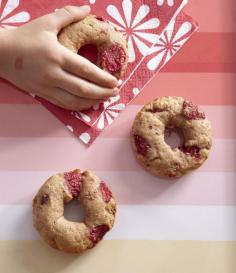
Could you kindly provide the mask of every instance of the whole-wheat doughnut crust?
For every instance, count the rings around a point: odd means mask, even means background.
[[[48,179],[38,192],[33,201],[33,222],[35,227],[47,243],[54,248],[62,251],[74,253],[80,253],[95,246],[113,226],[115,220],[116,206],[115,200],[111,192],[103,181],[89,171],[81,172],[75,169],[74,171],[56,174]],[[73,200],[77,199],[83,207],[85,212],[85,218],[83,222],[73,222],[64,218],[64,204]]]
[[[154,100],[154,101],[145,105],[137,115],[134,121],[131,134],[131,140],[134,151],[139,162],[152,174],[163,177],[175,178],[180,177],[201,166],[208,157],[212,144],[212,135],[210,122],[206,119],[205,114],[199,111],[197,106],[190,102],[180,97],[170,97],[170,96]],[[165,142],[164,134],[166,129],[172,129],[175,128],[180,128],[184,136],[184,144],[180,147],[173,148]]]

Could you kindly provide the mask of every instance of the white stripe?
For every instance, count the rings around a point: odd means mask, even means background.
[[[119,206],[118,210],[116,223],[114,228],[106,237],[106,239],[125,240],[225,240],[236,240],[236,207],[187,206],[153,206],[145,205],[143,206]],[[12,206],[0,206],[0,216],[2,220],[0,231],[0,240],[32,240],[40,238],[32,226],[31,213],[31,206],[27,205],[14,205]]]
[[[232,205],[236,204],[236,197],[235,193],[236,189],[236,172],[196,172],[184,177],[177,183],[169,183],[162,179],[151,175],[144,171],[138,171],[134,172],[130,171],[98,171],[94,173],[99,176],[101,180],[105,181],[114,193],[120,204],[127,204],[127,200],[133,204],[145,204],[149,197],[151,204],[165,204],[169,205],[173,204],[190,205]],[[51,171],[0,171],[0,204],[29,204],[37,191],[47,178],[56,173],[60,172],[60,170],[55,170]],[[14,189],[14,195],[7,190]],[[170,202],[170,197],[174,201]]]

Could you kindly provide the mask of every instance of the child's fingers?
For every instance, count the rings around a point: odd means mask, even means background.
[[[64,59],[63,68],[67,71],[78,76],[88,80],[102,86],[110,88],[115,88],[118,84],[118,83],[117,79],[108,73],[104,71],[86,59],[81,56],[75,54],[66,49],[64,51]]]
[[[118,89],[116,88],[112,89],[101,87],[97,85],[75,76],[65,71],[63,71],[57,76],[57,80],[56,84],[58,88],[59,87],[70,92],[70,93],[80,97],[92,99],[106,99],[109,97],[114,96],[118,94]]]
[[[79,7],[73,6],[66,6],[58,10],[53,13],[48,15],[48,16],[52,17],[50,19],[52,20],[53,26],[58,33],[63,27],[64,27],[72,23],[80,20],[87,16],[90,12],[90,7],[88,6],[83,6]]]
[[[79,111],[88,109],[97,104],[98,104],[105,101],[103,100],[97,100],[85,99],[74,95],[69,93],[66,91],[60,88],[51,88],[47,90],[46,90],[48,95],[39,95],[43,98],[47,100],[56,105],[69,110],[75,111]]]

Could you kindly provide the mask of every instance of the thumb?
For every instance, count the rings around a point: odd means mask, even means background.
[[[62,8],[51,14],[49,15],[53,18],[51,18],[56,31],[58,32],[64,27],[74,22],[81,20],[87,16],[90,12],[90,7],[86,5],[84,6],[77,7],[75,6],[66,6]]]

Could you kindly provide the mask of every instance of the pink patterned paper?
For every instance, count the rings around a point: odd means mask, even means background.
[[[113,122],[113,121],[126,106],[142,89],[146,84],[171,58],[183,45],[196,29],[196,23],[188,16],[180,12],[188,0],[138,0],[134,1],[128,0],[120,0],[104,1],[100,0],[68,1],[61,1],[57,0],[51,1],[42,0],[40,1],[34,0],[30,1],[24,0],[19,1],[11,0],[2,0],[1,7],[2,11],[0,19],[0,26],[5,28],[17,26],[43,14],[51,12],[58,8],[67,5],[74,5],[91,4],[92,12],[107,19],[123,32],[126,37],[128,42],[129,58],[129,65],[120,87],[120,91],[119,95],[102,104],[96,106],[86,111],[80,112],[69,111],[60,108],[40,98],[36,97],[40,102],[60,120],[77,136],[86,144],[91,144],[100,133],[104,129]]]

